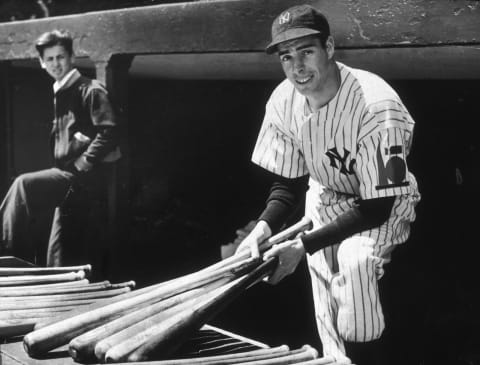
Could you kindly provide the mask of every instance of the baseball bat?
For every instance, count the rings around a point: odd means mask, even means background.
[[[283,230],[264,241],[259,245],[259,250],[261,254],[265,252],[274,245],[282,242],[294,237],[299,234],[304,232],[312,228],[312,221],[307,217],[303,217],[301,220]],[[247,250],[243,250],[245,251],[238,252],[234,255],[204,269],[205,270],[216,270],[220,268],[245,259],[249,257],[251,253]]]
[[[142,364],[147,365],[224,365],[243,364],[244,362],[251,361],[265,360],[302,352],[304,350],[290,350],[287,345],[283,345],[277,347],[255,350],[222,355],[176,359],[135,362],[130,362],[129,365],[138,365]]]
[[[47,319],[43,321],[40,321],[35,324],[35,330],[38,330],[44,327],[50,326],[51,324],[65,320],[69,318],[74,317],[82,313],[89,312],[102,307],[141,295],[149,292],[160,287],[165,285],[167,283],[159,283],[135,290],[118,295],[106,298],[102,298],[96,299],[94,303],[88,305],[71,311],[54,319]]]
[[[145,361],[154,353],[164,356],[169,354],[173,351],[189,336],[225,307],[246,289],[270,273],[276,266],[278,262],[278,258],[274,257],[258,266],[250,272],[234,282],[225,285],[225,290],[219,290],[219,295],[214,295],[198,304],[183,311],[171,317],[150,329],[149,337],[144,343],[139,345],[133,352],[127,353],[122,347],[125,342],[114,347],[107,352],[105,360],[116,362],[126,358],[129,361]],[[132,339],[132,347],[136,346]],[[142,340],[139,335],[138,339]]]
[[[188,290],[192,288],[200,286],[209,281],[213,281],[222,276],[237,275],[243,270],[251,264],[249,258],[241,262],[236,262],[215,271],[202,271],[192,273],[160,283],[111,298],[98,300],[94,303],[88,306],[77,309],[60,316],[55,317],[55,319],[47,319],[40,321],[35,324],[35,331],[52,324],[88,312],[116,303],[156,290],[163,290],[162,287],[167,291],[171,291],[172,287],[176,287],[177,293]],[[171,295],[174,295],[175,290],[173,290]]]
[[[30,309],[26,310],[23,309],[17,310],[0,311],[0,320],[19,319],[31,318],[51,316],[56,314],[60,312],[70,311],[74,307],[55,307],[53,308],[41,308],[33,310]]]
[[[105,362],[111,362],[111,358],[115,358],[115,362],[127,360],[128,355],[136,349],[155,333],[159,327],[164,327],[165,324],[175,320],[175,316],[183,311],[193,308],[218,295],[218,293],[225,291],[225,287],[220,287],[211,292],[207,292],[202,295],[181,303],[169,309],[156,314],[105,339],[99,342],[95,348],[95,354],[98,360]],[[225,284],[226,288],[235,285],[236,281]]]
[[[68,287],[44,288],[34,288],[23,290],[23,291],[19,289],[15,290],[8,290],[11,288],[7,288],[0,293],[0,297],[21,296],[51,295],[62,294],[85,293],[119,289],[123,288],[127,288],[134,289],[135,285],[136,285],[134,281],[130,281],[121,283],[117,283],[113,284],[108,281],[102,282],[78,286]]]
[[[112,286],[111,282],[106,281],[104,282],[82,285],[78,285],[70,287],[48,287],[44,286],[37,288],[33,286],[28,286],[30,287],[24,289],[20,287],[12,287],[2,288],[2,291],[0,293],[0,297],[19,296],[47,295],[72,293],[79,292],[86,292],[102,290],[110,289]]]
[[[79,315],[79,314],[89,312],[99,308],[131,298],[151,291],[165,285],[167,283],[161,283],[152,285],[139,289],[114,296],[110,297],[96,299],[92,304],[77,309],[60,316],[57,316],[54,320],[50,319],[39,321],[35,324],[35,330],[38,330],[44,327],[46,327],[54,323]]]
[[[239,364],[246,365],[279,365],[296,364],[300,362],[305,361],[311,360],[317,358],[319,352],[309,345],[305,345],[300,349],[291,351],[286,354],[281,354],[277,357],[272,358],[268,359],[260,359],[248,361]]]
[[[331,356],[328,356],[324,357],[311,360],[298,363],[297,365],[343,365],[340,363],[335,361],[335,359]]]
[[[68,282],[64,282],[47,284],[29,285],[3,287],[1,292],[9,290],[23,289],[27,290],[33,288],[53,288],[72,287],[86,285],[91,283],[88,279],[83,279],[81,280],[74,281]]]
[[[0,276],[7,276],[30,275],[44,275],[66,273],[82,271],[88,276],[92,269],[90,264],[85,265],[72,266],[56,267],[0,267]]]
[[[1,303],[5,303],[26,302],[31,301],[46,302],[55,300],[60,301],[64,300],[64,301],[80,299],[91,299],[108,298],[116,296],[125,293],[131,292],[131,287],[123,287],[125,288],[103,290],[81,293],[62,294],[44,295],[23,296],[11,297],[5,297],[1,299]]]
[[[284,345],[276,347],[249,351],[237,353],[204,357],[200,357],[176,359],[162,360],[143,362],[131,362],[130,365],[182,365],[223,365],[240,364],[248,361],[268,359],[283,356],[291,352],[288,346]],[[296,353],[300,352],[296,349]]]
[[[204,273],[201,275],[186,275],[187,280],[173,281],[169,284],[159,286],[140,295],[129,297],[126,299],[66,318],[41,328],[30,333],[24,337],[24,347],[27,353],[32,357],[38,356],[62,345],[66,344],[75,337],[90,330],[136,309],[138,305],[153,300],[158,301],[180,293],[206,284],[224,277],[230,277],[242,274],[258,263],[258,260],[251,259],[211,273]]]
[[[200,296],[224,284],[229,279],[221,279],[217,281],[206,285],[202,287],[193,289],[134,311],[118,318],[103,325],[95,328],[73,339],[69,345],[69,352],[72,358],[78,362],[86,362],[96,359],[95,349],[97,344],[101,341],[110,337],[117,333],[159,313],[192,299]],[[103,361],[103,356],[106,350],[97,358]]]
[[[0,277],[0,287],[5,286],[28,285],[41,284],[72,281],[81,280],[85,278],[85,273],[82,269],[81,271],[61,274],[41,275],[24,275],[16,276]]]
[[[76,299],[78,300],[62,301],[53,300],[51,301],[27,301],[15,302],[3,303],[0,299],[0,311],[22,309],[29,309],[46,308],[57,307],[72,306],[78,308],[79,306],[91,304],[96,299]]]
[[[37,319],[26,319],[22,320],[0,320],[0,338],[8,338],[23,335],[33,330],[36,320]]]
[[[242,258],[247,258],[248,254],[236,255],[201,270],[195,273],[188,274],[171,280],[133,291],[133,292],[124,294],[107,299],[98,300],[90,305],[69,312],[54,319],[47,319],[39,321],[35,324],[35,331],[59,321],[68,319],[77,315],[91,311],[111,304],[116,303],[161,287],[171,285],[175,282],[184,281],[194,281],[198,275],[207,272],[212,272],[236,263],[241,262]],[[304,216],[300,221],[271,237],[268,240],[264,245],[266,247],[270,247],[274,244],[281,242],[311,228],[311,220]]]
[[[162,322],[204,299],[209,296],[209,293],[204,293],[203,295],[193,298],[178,304],[163,311],[155,314],[150,317],[143,320],[136,324],[126,328],[100,341],[95,345],[94,352],[97,359],[102,362],[106,362],[107,355],[111,349],[120,346],[120,352],[125,355],[135,349],[128,346],[133,343],[135,345],[149,334],[152,327],[153,327],[158,323]]]

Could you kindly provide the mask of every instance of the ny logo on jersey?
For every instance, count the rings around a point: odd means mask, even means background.
[[[353,167],[356,161],[355,159],[351,159],[347,164],[347,159],[351,153],[347,149],[343,148],[344,152],[343,156],[340,155],[335,147],[332,148],[327,150],[326,154],[330,160],[330,166],[339,169],[341,173],[346,175],[355,173]]]
[[[379,145],[377,149],[378,179],[378,185],[376,186],[376,190],[381,190],[394,187],[408,186],[410,184],[406,179],[406,173],[407,169],[404,157],[404,147],[401,145],[397,145],[385,147]]]

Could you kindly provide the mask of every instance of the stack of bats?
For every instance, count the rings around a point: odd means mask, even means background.
[[[115,284],[106,281],[94,283],[90,283],[88,277],[91,272],[91,265],[79,265],[81,266],[48,267],[0,267],[0,338],[6,338],[23,335],[33,330],[36,323],[53,318],[58,315],[90,304],[104,298],[109,298],[131,291],[136,284],[132,281]]]
[[[63,313],[57,312],[54,318],[50,317],[41,318],[35,322],[34,331],[25,335],[23,344],[26,351],[31,357],[44,357],[49,351],[68,344],[68,352],[75,361],[86,363],[98,362],[115,363],[123,362],[149,364],[212,364],[246,364],[253,365],[298,364],[312,365],[319,364],[334,364],[333,360],[328,358],[319,358],[316,350],[307,345],[300,349],[292,350],[285,346],[226,355],[198,358],[170,360],[151,360],[168,358],[189,338],[214,316],[245,290],[266,277],[274,270],[277,264],[276,257],[264,262],[259,258],[250,258],[248,252],[243,252],[196,272],[168,281],[108,298],[100,299],[94,302]],[[308,229],[311,223],[308,219],[304,219],[264,242],[260,248],[262,253],[274,244],[281,242]]]

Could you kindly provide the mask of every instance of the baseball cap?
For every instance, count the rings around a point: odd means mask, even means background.
[[[273,22],[271,31],[272,35],[271,43],[267,46],[265,50],[267,54],[271,54],[275,52],[278,44],[290,40],[314,34],[323,34],[326,36],[330,35],[330,30],[328,22],[325,16],[315,8],[306,4],[294,6],[282,12]]]

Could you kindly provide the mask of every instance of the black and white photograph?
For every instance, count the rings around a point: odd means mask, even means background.
[[[0,0],[0,365],[61,365],[110,363],[140,365],[480,365],[480,295],[476,225],[479,221],[480,189],[480,137],[476,135],[480,94],[480,0],[453,0]]]

